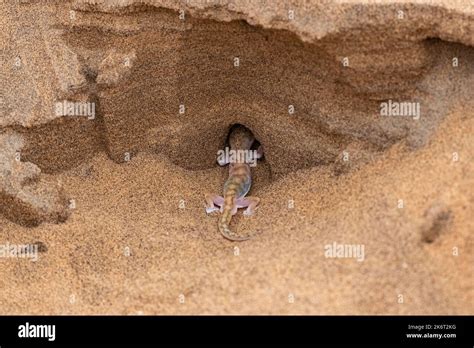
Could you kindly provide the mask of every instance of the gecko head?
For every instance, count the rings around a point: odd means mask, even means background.
[[[245,127],[240,125],[235,125],[232,129],[229,136],[229,144],[232,149],[239,149],[248,150],[251,148],[255,138],[250,130]]]

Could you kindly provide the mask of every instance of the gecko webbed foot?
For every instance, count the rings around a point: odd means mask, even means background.
[[[206,207],[206,212],[207,214],[211,214],[212,213],[220,210],[219,208],[215,207]]]
[[[250,216],[253,215],[256,210],[258,204],[259,204],[260,200],[258,197],[254,197],[250,196],[249,197],[245,197],[238,199],[236,203],[238,208],[248,208],[242,213],[246,216]]]
[[[216,211],[220,211],[224,202],[224,198],[220,196],[213,194],[207,194],[205,195],[206,205],[206,213],[208,214],[212,213]],[[221,208],[219,208],[215,206],[219,206]]]

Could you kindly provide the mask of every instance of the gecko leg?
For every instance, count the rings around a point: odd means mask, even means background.
[[[216,207],[216,205],[220,207],[224,204],[224,198],[220,196],[213,194],[207,194],[205,195],[206,205],[206,213],[208,214],[218,210],[220,209]]]
[[[247,208],[244,212],[243,214],[247,216],[253,215],[254,211],[255,213],[256,208],[260,201],[260,198],[256,197],[252,197],[251,196],[247,197],[243,197],[238,199],[236,203],[237,208],[242,208],[246,207]]]
[[[257,157],[255,158],[260,159],[262,158],[264,153],[263,148],[263,147],[264,146],[260,145],[257,150]]]

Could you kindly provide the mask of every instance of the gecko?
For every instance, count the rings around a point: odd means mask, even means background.
[[[206,211],[208,214],[220,209],[221,214],[218,223],[218,228],[221,234],[227,239],[234,241],[241,241],[248,240],[251,236],[242,236],[230,230],[229,226],[232,216],[237,213],[238,208],[248,208],[244,211],[244,215],[249,216],[253,214],[260,201],[259,197],[245,197],[249,191],[251,186],[251,169],[248,160],[230,161],[228,157],[218,161],[219,165],[223,166],[229,163],[229,176],[224,185],[223,197],[213,194],[205,194],[206,206]],[[251,148],[255,140],[253,134],[246,128],[240,125],[233,128],[229,136],[229,140],[230,150],[236,153],[243,151],[243,153],[251,153]],[[263,149],[261,144],[256,152],[255,161],[263,156]]]

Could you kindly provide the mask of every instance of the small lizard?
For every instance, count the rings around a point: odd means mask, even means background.
[[[229,177],[224,186],[224,197],[211,194],[206,194],[206,211],[208,214],[218,210],[222,213],[219,219],[218,228],[222,235],[226,238],[233,241],[241,241],[248,240],[251,236],[242,236],[235,233],[230,230],[229,226],[232,216],[236,214],[238,208],[247,208],[243,214],[249,216],[253,214],[260,200],[258,197],[244,197],[249,192],[251,185],[251,170],[248,161],[231,161],[228,158],[218,161],[219,165],[223,166],[229,163]],[[242,153],[251,153],[251,148],[255,140],[253,134],[246,128],[242,126],[235,126],[229,137],[229,142],[230,148],[235,153],[245,151]],[[259,146],[255,160],[262,157],[263,153],[262,147]],[[216,208],[218,205],[220,209]]]

